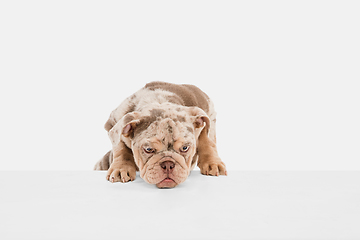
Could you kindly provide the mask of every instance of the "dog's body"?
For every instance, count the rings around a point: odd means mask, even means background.
[[[126,182],[135,180],[136,171],[140,169],[140,176],[148,183],[155,184],[160,188],[174,187],[184,181],[197,163],[200,168],[202,174],[215,176],[227,174],[225,166],[217,154],[216,145],[216,133],[215,129],[216,115],[213,104],[209,97],[198,88],[192,85],[179,85],[161,82],[152,82],[128,98],[117,108],[111,114],[105,126],[113,146],[111,150],[95,166],[95,170],[108,170],[107,179],[112,182]]]

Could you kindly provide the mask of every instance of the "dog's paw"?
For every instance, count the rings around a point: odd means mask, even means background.
[[[122,165],[124,166],[116,167],[110,167],[107,173],[106,179],[111,182],[113,183],[117,182],[121,182],[126,183],[124,182],[134,181],[136,177],[136,168],[135,168],[132,166]]]
[[[227,175],[226,167],[224,163],[219,159],[218,161],[210,161],[200,162],[198,165],[200,169],[201,174],[206,175],[216,176],[223,175]]]

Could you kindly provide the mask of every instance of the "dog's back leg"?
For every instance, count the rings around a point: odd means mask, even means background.
[[[108,170],[110,166],[113,161],[113,155],[112,150],[110,150],[104,155],[102,159],[101,159],[95,164],[94,169],[95,170]]]

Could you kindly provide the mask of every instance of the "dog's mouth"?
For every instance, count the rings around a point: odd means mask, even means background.
[[[172,188],[176,186],[177,184],[172,178],[168,177],[165,178],[160,182],[157,184],[155,185],[159,188]]]

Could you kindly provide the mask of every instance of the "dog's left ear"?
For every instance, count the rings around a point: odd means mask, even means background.
[[[203,130],[205,130],[207,135],[209,135],[210,127],[210,120],[207,114],[201,109],[197,107],[194,107],[190,108],[190,113],[192,116],[193,123],[195,128],[203,128]]]

